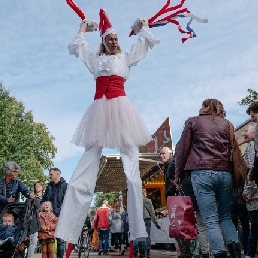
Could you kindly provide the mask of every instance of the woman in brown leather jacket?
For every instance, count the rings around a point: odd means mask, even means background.
[[[227,258],[226,249],[224,244],[223,235],[227,244],[230,255],[234,258],[241,258],[241,250],[236,231],[231,219],[230,212],[230,202],[232,195],[233,183],[229,164],[230,162],[230,129],[228,120],[225,119],[226,113],[221,102],[215,99],[206,99],[203,102],[198,116],[190,118],[186,124],[181,136],[176,154],[176,163],[175,182],[180,185],[180,181],[183,177],[184,171],[191,171],[191,180],[200,210],[202,216],[205,224],[212,252],[215,258]]]
[[[38,235],[39,243],[42,244],[42,258],[54,258],[54,243],[55,239],[54,235],[58,219],[54,214],[53,211],[52,205],[50,201],[47,201],[42,204],[42,212],[39,213],[41,229],[38,233]]]

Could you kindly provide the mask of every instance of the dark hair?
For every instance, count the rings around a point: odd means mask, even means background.
[[[222,116],[220,117],[225,118],[226,116],[226,111],[224,109],[223,105],[219,100],[215,99],[207,99],[203,101],[202,104],[205,108],[208,108],[207,112],[211,113],[211,114],[213,117],[218,116]]]
[[[53,167],[54,168],[50,168],[49,171],[54,170],[56,172],[57,171],[58,173],[59,171],[61,176],[61,171],[59,168]]]
[[[44,191],[45,190],[45,186],[44,182],[43,182],[40,180],[35,182],[33,187],[34,189],[34,193],[36,193],[36,184],[40,184],[41,185],[43,189],[41,190]]]
[[[258,101],[254,102],[253,103],[249,105],[248,109],[246,111],[247,114],[250,115],[250,112],[253,111],[254,113],[258,113]]]

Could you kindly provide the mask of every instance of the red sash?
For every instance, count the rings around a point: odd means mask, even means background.
[[[114,75],[110,75],[112,76],[101,76],[96,79],[96,92],[94,98],[94,100],[100,99],[105,95],[107,99],[110,99],[115,98],[119,96],[126,96],[126,94],[124,90],[124,81],[123,77],[118,76]]]

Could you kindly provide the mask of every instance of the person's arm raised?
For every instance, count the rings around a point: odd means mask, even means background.
[[[87,25],[88,26],[86,22],[82,22],[79,30],[79,34],[81,32],[85,33],[87,29]]]

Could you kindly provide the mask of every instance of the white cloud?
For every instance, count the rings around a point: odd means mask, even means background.
[[[210,20],[208,24],[199,24],[193,21],[192,26],[197,34],[197,38],[188,40],[184,45],[180,40],[182,36],[177,30],[176,26],[171,24],[163,27],[151,29],[153,33],[162,43],[149,52],[148,56],[132,69],[130,79],[126,84],[127,95],[136,106],[143,117],[152,134],[166,118],[170,117],[173,135],[175,142],[179,138],[184,121],[189,117],[197,114],[202,101],[206,98],[219,98],[224,104],[229,118],[236,126],[249,117],[245,113],[245,107],[241,107],[236,103],[247,94],[247,88],[258,89],[258,59],[257,46],[258,34],[254,27],[258,22],[257,10],[258,2],[253,0],[243,2],[239,0],[215,1],[188,0],[185,5],[196,15]],[[83,114],[92,101],[95,87],[92,75],[88,72],[81,61],[68,54],[67,46],[78,31],[80,20],[67,5],[63,0],[26,1],[12,0],[1,3],[0,18],[2,40],[0,42],[0,79],[17,99],[24,101],[26,108],[33,111],[36,121],[45,123],[56,139],[55,143],[58,148],[56,160],[60,166],[72,157],[80,155],[83,149],[70,144],[71,138]],[[128,49],[138,36],[129,37],[130,26],[138,16],[149,18],[157,12],[166,1],[146,1],[140,0],[122,1],[118,0],[108,1],[75,1],[90,19],[98,20],[98,13],[100,6],[105,9],[118,34],[120,44],[123,50]],[[100,41],[98,33],[89,33],[86,37],[89,42],[96,50]],[[181,19],[182,25],[187,21]],[[173,4],[180,2],[173,0]]]

